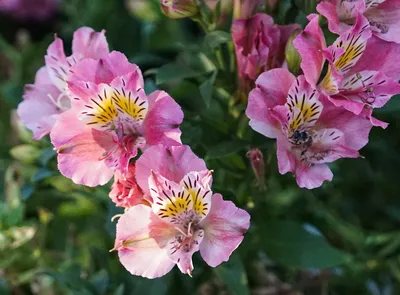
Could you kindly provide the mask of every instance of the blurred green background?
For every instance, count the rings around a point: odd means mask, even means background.
[[[230,5],[221,12],[219,26],[205,34],[196,23],[188,19],[172,20],[161,14],[158,1],[86,0],[64,0],[60,4],[56,14],[44,21],[17,20],[6,14],[0,14],[0,295],[19,294],[152,295],[176,294],[289,295],[400,295],[400,100],[395,97],[382,109],[375,112],[377,117],[390,123],[387,130],[373,128],[368,146],[360,152],[366,159],[339,160],[330,166],[335,174],[334,180],[313,191],[299,189],[291,175],[278,175],[274,143],[251,130],[244,115],[245,105],[237,102],[235,64],[232,41],[229,32],[231,17]],[[89,26],[98,31],[104,28],[111,49],[121,51],[141,67],[145,77],[147,92],[158,88],[168,91],[183,108],[185,114],[182,141],[191,146],[197,155],[205,158],[209,169],[214,169],[214,192],[219,192],[242,208],[248,210],[252,217],[252,225],[242,244],[228,262],[214,269],[207,266],[197,253],[194,257],[195,268],[192,279],[175,269],[162,279],[150,280],[132,276],[119,264],[117,254],[108,252],[113,246],[115,227],[110,218],[120,212],[108,198],[110,185],[93,189],[75,185],[57,172],[55,154],[47,137],[37,142],[32,141],[30,132],[21,125],[14,112],[22,97],[24,84],[34,82],[34,74],[44,63],[44,55],[55,33],[65,41],[65,52],[69,52],[73,31],[82,26]],[[278,24],[298,23],[306,25],[305,15],[314,9],[302,1],[281,0],[272,14]],[[259,148],[265,155],[265,187],[257,186],[246,152],[252,148]],[[216,14],[208,16],[213,22]]]

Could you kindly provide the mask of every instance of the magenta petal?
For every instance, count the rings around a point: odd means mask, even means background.
[[[91,82],[98,84],[102,83],[109,84],[117,77],[125,75],[129,73],[137,71],[138,69],[137,65],[131,64],[128,60],[125,55],[120,52],[116,51],[112,51],[112,52],[98,60],[88,58],[81,61],[79,63],[72,67],[71,71],[74,72],[68,77],[68,82],[74,82],[78,81]],[[144,86],[143,78],[141,78],[140,83],[142,89]]]
[[[58,168],[63,175],[71,179],[76,183],[94,187],[94,186],[106,184],[113,176],[113,170],[107,167],[105,161],[100,160],[104,154],[109,151],[114,147],[114,143],[112,137],[107,133],[95,130],[87,126],[82,122],[77,119],[76,110],[72,109],[60,115],[50,134],[52,143],[58,151]]]
[[[250,225],[250,215],[245,211],[236,207],[234,203],[230,201],[224,201],[221,194],[214,194],[212,197],[211,210],[205,219],[200,224],[204,230],[204,238],[200,245],[200,252],[202,257],[208,265],[215,267],[225,261],[228,261],[231,254],[240,244],[242,242],[244,233],[247,231]]]
[[[179,105],[164,91],[155,91],[149,95],[148,99],[149,103],[149,109],[144,122],[144,134],[146,139],[146,143],[149,145],[163,144],[167,146],[181,145],[180,137],[181,133],[179,126],[183,120],[183,113]]]
[[[374,28],[374,34],[378,37],[388,42],[393,42],[400,43],[400,0],[387,0],[382,2],[378,5],[370,8],[366,11],[365,16],[369,19],[371,24]]]
[[[278,169],[280,174],[285,174],[289,172],[290,172],[294,173],[296,169],[296,162],[297,160],[294,154],[292,154],[290,144],[287,139],[284,135],[281,135],[277,140],[277,149]]]
[[[325,39],[322,31],[319,25],[319,16],[316,14],[312,14],[308,16],[309,23],[301,34],[297,36],[293,43],[296,48],[302,57],[301,68],[308,83],[315,88],[321,73],[324,63],[325,59],[323,53],[324,48],[325,50],[326,44]]]
[[[324,181],[331,181],[333,178],[333,174],[329,168],[326,164],[316,164],[311,166],[307,166],[300,162],[295,171],[297,183],[301,188],[313,189],[321,186]]]
[[[274,69],[260,75],[256,82],[257,87],[250,92],[248,100],[248,105],[246,111],[246,115],[249,117],[250,121],[249,125],[256,131],[270,138],[276,138],[281,132],[281,127],[278,121],[276,120],[271,111],[275,106],[285,104],[289,89],[295,80],[294,76],[286,70],[282,69]]]
[[[400,81],[400,68],[395,61],[397,60],[400,55],[400,44],[392,42],[387,42],[373,35],[368,41],[366,48],[364,52],[361,57],[357,63],[351,70],[349,74],[355,74],[364,71],[377,71],[382,73],[388,77],[393,79],[396,81]]]
[[[340,130],[344,135],[344,141],[346,146],[351,149],[358,150],[365,146],[368,142],[368,138],[372,125],[369,119],[364,116],[358,116],[349,111],[334,105],[330,102],[324,100],[324,107],[322,113],[318,122],[324,128],[332,128]]]
[[[115,247],[118,251],[119,260],[127,270],[132,274],[142,276],[148,278],[155,278],[163,276],[171,270],[175,264],[169,257],[166,250],[162,249],[152,235],[152,227],[157,227],[157,224],[152,224],[154,220],[150,207],[143,205],[137,205],[125,212],[119,219],[117,225],[117,230]]]
[[[143,155],[136,161],[136,178],[139,185],[146,194],[150,195],[148,181],[151,174],[151,170],[155,171],[167,179],[176,183],[179,183],[185,175],[192,171],[202,171],[207,169],[204,161],[196,156],[191,150],[189,146],[184,145],[180,146],[166,147],[162,145],[158,145],[150,147],[144,151]]]
[[[337,9],[337,4],[338,0],[333,0],[329,1],[321,1],[317,6],[317,11],[328,20],[328,23],[329,31],[339,34],[344,29],[341,29],[339,17]]]
[[[73,54],[80,54],[84,57],[87,57],[97,59],[101,58],[109,53],[108,43],[107,43],[104,30],[100,32],[96,32],[92,29],[88,27],[82,27],[75,31],[72,44],[72,50]]]

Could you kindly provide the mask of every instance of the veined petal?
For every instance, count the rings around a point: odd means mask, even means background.
[[[301,188],[313,189],[321,186],[324,181],[331,181],[333,178],[333,174],[329,168],[326,164],[316,164],[310,166],[304,163],[299,163],[301,164],[297,166],[295,174],[297,183]]]
[[[87,126],[76,117],[76,110],[72,109],[65,112],[59,116],[51,132],[50,136],[52,143],[58,151],[58,168],[63,175],[73,180],[75,183],[90,186],[104,185],[113,177],[113,170],[109,168],[110,164],[106,161],[102,160],[105,154],[112,150],[115,146],[112,136],[105,132],[98,131]]]
[[[60,91],[64,91],[66,88],[66,83],[69,70],[72,64],[70,60],[68,60],[65,54],[62,40],[56,36],[55,39],[48,49],[45,58],[46,65],[50,78],[54,84]]]
[[[221,194],[214,194],[211,199],[212,203],[210,212],[207,216],[200,224],[204,230],[204,237],[200,245],[200,254],[209,266],[215,267],[223,262],[228,260],[233,251],[239,246],[243,239],[243,235],[248,229],[250,225],[250,215],[245,211],[236,207],[235,204],[230,201],[224,201]]]
[[[368,39],[371,37],[371,29],[367,19],[361,15],[358,15],[355,24],[347,31],[341,35],[339,37],[333,44],[325,50],[329,53],[330,59],[330,64],[332,68],[326,75],[321,83],[321,87],[324,89],[328,89],[328,92],[333,92],[327,88],[332,84],[338,84],[331,81],[334,77],[334,72],[341,76],[349,72],[354,65],[358,62],[366,47]]]
[[[323,108],[322,104],[319,100],[320,95],[318,91],[312,88],[310,84],[308,84],[304,76],[299,76],[296,81],[291,87],[289,91],[286,105],[289,110],[288,125],[289,137],[297,130],[302,130],[307,129],[315,125],[321,114]]]
[[[201,159],[193,153],[189,146],[184,145],[178,146],[168,147],[161,145],[155,145],[157,146],[152,146],[146,149],[136,163],[136,178],[139,185],[146,194],[150,195],[149,183],[148,182],[152,170],[156,171],[165,178],[176,183],[179,183],[185,175],[192,171],[202,171],[207,170],[204,160]]]
[[[127,270],[134,275],[139,275],[148,278],[155,278],[163,276],[171,270],[175,264],[168,255],[166,250],[161,248],[154,235],[153,228],[157,228],[157,239],[166,232],[167,238],[170,230],[165,224],[159,222],[153,218],[153,214],[150,207],[143,205],[136,205],[124,213],[119,219],[117,225],[117,232],[116,236],[115,249],[118,250],[118,254],[120,261]]]

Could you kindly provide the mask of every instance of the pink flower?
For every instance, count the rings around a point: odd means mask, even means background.
[[[119,207],[129,208],[139,204],[148,204],[148,203],[143,192],[136,182],[135,171],[135,163],[130,163],[128,168],[128,172],[124,175],[117,171],[114,176],[114,181],[109,195],[113,202]]]
[[[123,174],[127,173],[129,161],[137,155],[138,148],[143,150],[149,146],[161,143],[168,146],[181,144],[179,126],[183,119],[183,114],[178,104],[166,93],[162,91],[156,91],[147,96],[143,89],[144,83],[140,69],[135,65],[130,63],[124,55],[118,52],[112,52],[107,56],[98,60],[86,59],[72,68],[72,74],[68,80],[68,92],[73,99],[71,109],[59,117],[50,135],[53,144],[58,151],[58,168],[63,175],[72,179],[75,183],[90,186],[103,185],[110,180],[115,171],[119,171]]]
[[[400,43],[400,0],[326,0],[317,5],[317,11],[328,19],[329,27],[330,31],[337,33],[342,33],[348,30],[349,26],[355,23],[358,14],[363,14],[368,20],[375,35],[385,41]]]
[[[54,42],[49,46],[45,59],[46,65],[37,72],[34,84],[26,85],[23,100],[18,107],[18,114],[22,121],[33,133],[33,137],[37,140],[48,134],[54,126],[55,122],[59,115],[69,109],[71,105],[70,99],[66,93],[66,80],[70,69],[72,65],[87,57],[94,58],[99,58],[108,54],[108,45],[105,36],[104,31],[98,33],[87,27],[82,27],[75,32],[72,44],[72,55],[67,58],[64,52],[63,42],[60,38],[56,37]]]
[[[198,170],[205,166],[204,162],[196,157],[187,146],[183,146],[167,148],[159,145],[148,148],[138,161],[136,174],[150,175],[147,180],[147,184],[142,183],[144,191],[149,190],[153,199],[152,206],[137,205],[131,208],[118,219],[116,240],[114,249],[117,250],[121,262],[130,273],[149,278],[154,278],[162,276],[169,272],[176,263],[183,273],[190,275],[193,270],[192,255],[199,250],[205,262],[214,268],[228,259],[231,254],[239,245],[243,239],[243,235],[249,227],[250,217],[247,212],[236,207],[232,202],[223,200],[221,194],[213,194],[211,190],[212,175],[210,170]],[[155,170],[149,170],[148,162],[153,162],[153,155],[162,156],[157,166],[162,172]]]
[[[282,67],[284,63],[284,53],[286,42],[293,31],[300,27],[297,25],[281,26],[275,25],[272,17],[266,14],[259,13],[248,19],[238,19],[233,22],[232,29],[232,36],[235,46],[238,68],[239,81],[241,89],[247,91],[254,87],[254,82],[257,78],[259,74],[269,69]]]
[[[373,127],[369,120],[361,116],[357,116],[342,108],[334,106],[324,95],[312,87],[306,80],[304,76],[299,76],[297,79],[285,69],[274,69],[260,75],[256,82],[257,87],[250,93],[246,114],[250,119],[250,126],[256,131],[268,137],[277,139],[277,147],[278,167],[281,174],[292,172],[295,176],[299,186],[311,189],[321,186],[323,181],[332,179],[333,175],[326,163],[332,162],[340,158],[359,158],[358,150],[367,144],[369,131]]]
[[[310,22],[302,33],[295,39],[294,44],[302,57],[301,67],[307,82],[321,91],[328,95],[328,99],[336,106],[341,106],[357,115],[362,115],[370,118],[373,124],[385,128],[387,124],[371,117],[372,108],[379,108],[385,105],[388,100],[395,94],[400,93],[400,85],[395,81],[377,69],[376,70],[368,69],[370,64],[375,63],[372,60],[365,64],[365,70],[355,72],[354,69],[360,61],[371,37],[371,30],[368,21],[361,15],[357,16],[355,24],[346,31],[340,35],[332,45],[326,48],[325,41],[322,31],[318,24],[318,15],[309,15]],[[328,71],[320,83],[316,85],[321,78],[321,74],[325,61],[328,61],[329,65]]]
[[[43,21],[49,18],[55,14],[59,1],[60,0],[0,0],[0,11],[8,14],[15,18],[23,20],[34,20]]]

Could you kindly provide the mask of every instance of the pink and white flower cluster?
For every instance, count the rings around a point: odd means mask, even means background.
[[[75,32],[72,47],[72,55],[67,57],[64,52],[62,40],[57,37],[48,49],[44,66],[37,73],[35,83],[26,87],[23,100],[18,107],[18,113],[22,121],[33,133],[35,139],[39,139],[48,134],[58,154],[58,168],[62,174],[78,184],[93,187],[106,184],[114,177],[110,198],[118,206],[126,208],[117,224],[117,234],[114,248],[118,253],[121,262],[131,274],[152,278],[163,276],[176,264],[183,273],[191,275],[193,269],[192,256],[197,250],[208,264],[214,267],[229,259],[232,252],[238,247],[250,225],[250,217],[247,212],[236,207],[232,202],[223,200],[221,195],[212,193],[212,171],[207,169],[204,161],[196,156],[188,146],[182,145],[180,126],[183,120],[183,113],[179,105],[164,91],[145,92],[142,74],[137,65],[130,63],[122,53],[109,50],[104,32],[96,32],[84,26]]]
[[[301,66],[302,74],[296,77],[283,67],[266,71],[259,75],[256,81],[256,87],[250,92],[246,113],[250,120],[250,126],[256,131],[269,138],[277,139],[278,168],[281,174],[293,173],[300,187],[311,189],[321,186],[325,180],[332,181],[333,175],[327,164],[341,158],[360,158],[359,150],[367,144],[370,130],[374,126],[386,128],[388,124],[372,117],[372,109],[383,107],[392,96],[400,93],[400,69],[396,63],[400,56],[396,30],[400,26],[399,18],[394,16],[398,11],[399,1],[361,1],[323,1],[318,6],[318,11],[329,19],[329,28],[339,35],[332,45],[327,46],[322,30],[319,25],[319,15],[313,14],[308,16],[309,23],[293,42],[302,59]]]

